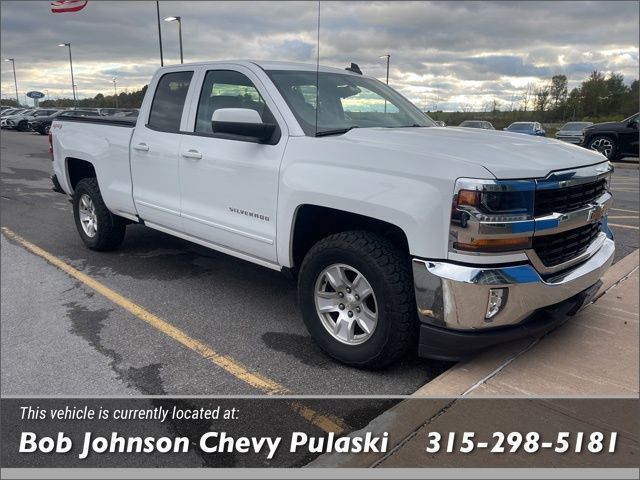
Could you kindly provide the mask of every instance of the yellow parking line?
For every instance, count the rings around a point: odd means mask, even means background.
[[[612,223],[608,223],[608,226],[611,226],[621,228],[634,229],[639,230],[640,228],[640,227],[636,226],[625,225]]]
[[[125,297],[78,270],[41,248],[25,239],[8,228],[2,227],[2,233],[9,239],[73,277],[148,324],[242,381],[268,394],[283,394],[292,393],[285,387],[253,371],[230,357],[217,352],[207,345],[193,338],[183,331],[131,301]],[[334,416],[321,414],[297,402],[293,402],[289,405],[294,411],[310,422],[326,432],[342,433],[346,428],[342,419]]]

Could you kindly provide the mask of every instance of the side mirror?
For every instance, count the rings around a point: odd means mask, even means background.
[[[629,128],[638,129],[638,120],[635,120],[628,122],[627,127]]]
[[[276,124],[271,124],[263,123],[260,116],[257,111],[251,109],[237,108],[224,108],[216,110],[213,114],[211,122],[213,132],[254,138],[261,142],[269,140],[273,134],[276,128]]]

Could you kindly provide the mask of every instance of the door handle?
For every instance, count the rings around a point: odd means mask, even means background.
[[[149,151],[149,147],[147,144],[143,143],[139,143],[133,147],[135,150],[144,151]]]
[[[181,156],[185,158],[197,159],[201,159],[202,158],[202,154],[198,151],[194,149],[190,149],[190,150],[181,153]]]

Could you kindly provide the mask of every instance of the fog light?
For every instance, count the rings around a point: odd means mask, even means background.
[[[496,288],[494,289],[490,289],[489,292],[488,303],[485,317],[486,321],[490,319],[500,312],[502,308],[506,305],[507,301],[508,293],[508,288]]]

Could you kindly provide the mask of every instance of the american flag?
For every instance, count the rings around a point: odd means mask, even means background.
[[[87,5],[88,1],[78,0],[63,0],[61,1],[55,1],[51,2],[51,9],[52,13],[61,13],[76,12],[82,9]]]

